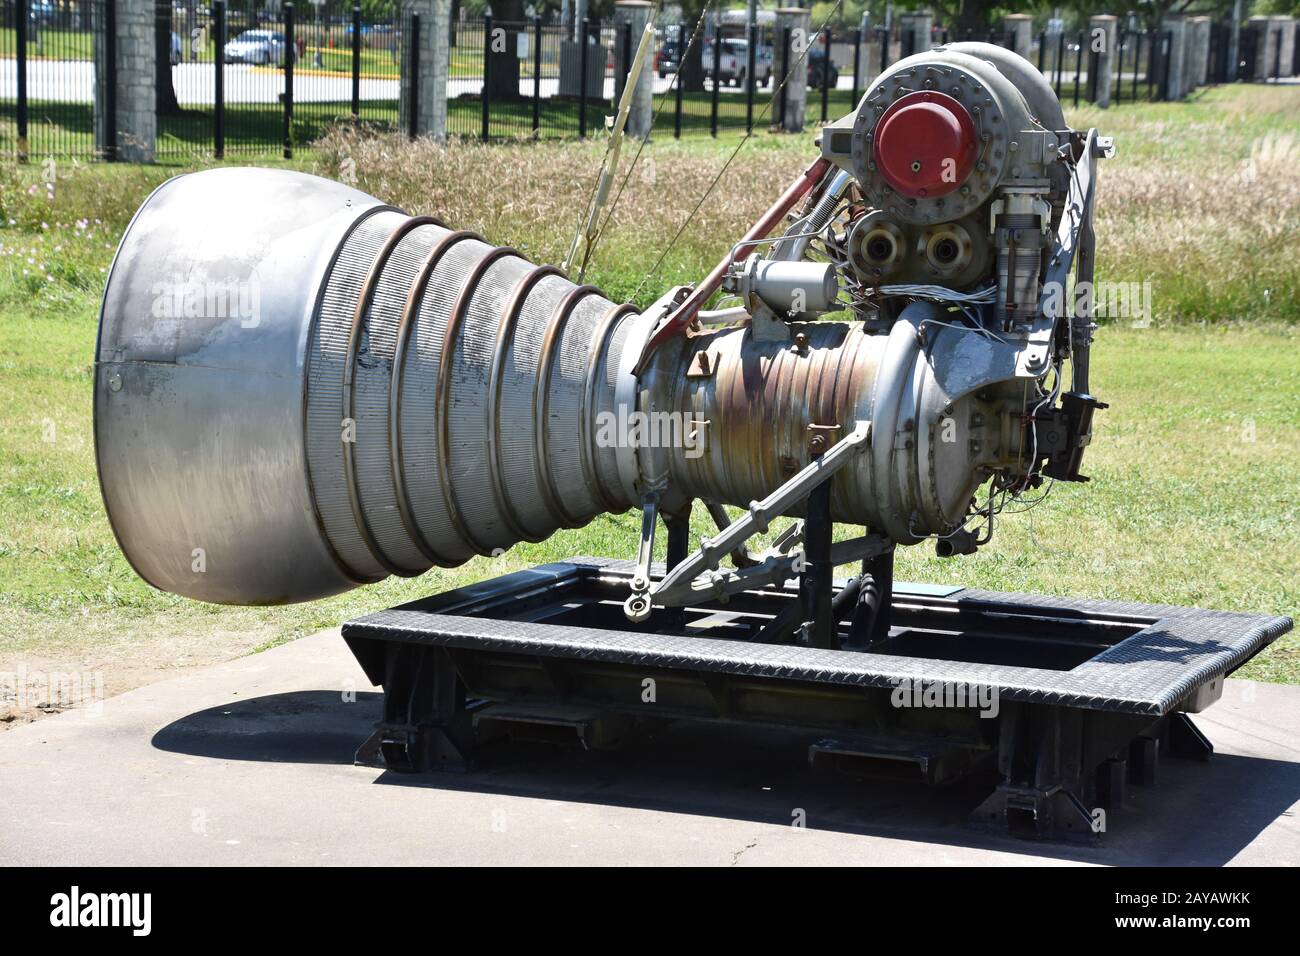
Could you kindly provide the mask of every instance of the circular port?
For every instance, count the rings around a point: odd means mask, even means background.
[[[964,270],[971,262],[974,252],[972,239],[967,229],[959,223],[946,223],[925,230],[918,243],[918,252],[933,275],[948,278]]]
[[[880,230],[869,235],[866,239],[864,245],[864,253],[868,262],[875,264],[886,264],[896,255],[897,243],[893,236],[884,231]]]
[[[875,282],[896,272],[904,260],[908,243],[906,236],[900,227],[877,211],[862,218],[853,226],[848,241],[850,262],[858,276],[865,282]]]
[[[957,243],[950,238],[944,238],[935,244],[933,251],[934,258],[939,262],[943,264],[951,264],[959,256],[960,248]]]

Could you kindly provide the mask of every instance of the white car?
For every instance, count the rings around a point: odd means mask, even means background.
[[[742,38],[722,38],[719,56],[719,81],[744,87],[747,79],[748,61],[749,52],[747,40]],[[765,86],[771,82],[773,71],[773,55],[770,48],[760,46],[755,49],[755,73],[757,85]],[[708,43],[702,49],[703,65],[705,77],[711,79],[714,63],[714,52],[712,43]]]
[[[268,30],[249,30],[243,32],[227,43],[224,49],[224,59],[227,63],[278,64],[283,61],[287,43],[284,34]]]

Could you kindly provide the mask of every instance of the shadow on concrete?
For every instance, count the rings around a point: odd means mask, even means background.
[[[160,729],[150,742],[162,751],[227,760],[350,765],[355,751],[381,714],[382,694],[375,692],[357,692],[355,702],[346,702],[341,691],[305,691],[234,700],[230,703],[191,714]]]
[[[1018,840],[969,828],[966,817],[996,783],[992,777],[973,778],[949,787],[930,787],[904,780],[864,780],[809,768],[806,749],[816,738],[805,734],[721,725],[677,723],[637,737],[617,752],[586,752],[577,747],[505,742],[483,750],[475,772],[414,775],[383,771],[376,784],[607,805],[789,825],[801,814],[808,829],[869,835],[1102,864],[1129,865],[1220,865],[1229,861],[1300,798],[1300,764],[1221,754],[1206,764],[1177,760],[1162,761],[1155,786],[1129,788],[1124,809],[1110,815],[1108,830],[1099,846],[1083,847]],[[348,765],[380,714],[382,698],[379,693],[358,693],[354,702],[345,702],[338,691],[305,691],[242,700],[189,715],[161,729],[152,740],[160,750],[214,759]]]

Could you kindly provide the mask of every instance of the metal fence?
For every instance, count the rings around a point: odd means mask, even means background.
[[[230,9],[228,3],[218,0],[205,8],[192,3],[160,11],[157,24],[158,52],[167,51],[169,67],[159,80],[157,155],[166,156],[282,151],[288,157],[296,145],[313,142],[331,125],[353,121],[394,129],[398,121],[398,90],[404,62],[404,25],[394,6],[370,6],[363,21],[360,8],[344,2],[288,3],[270,14],[252,9]]]
[[[94,114],[97,74],[95,63],[95,37],[111,32],[111,22],[105,27],[105,17],[112,15],[112,3],[101,0],[68,0],[58,5],[27,0],[0,0],[0,152],[9,156],[52,156],[89,159],[95,156]]]
[[[349,0],[286,3],[260,11],[255,0],[232,7],[227,0],[160,0],[156,17],[158,157],[294,151],[339,122],[415,131],[416,104],[400,109],[401,89],[421,90],[420,39],[435,27],[400,12],[399,0],[368,4],[365,14]],[[651,73],[655,127],[660,137],[782,127],[790,105],[787,78],[800,69],[807,78],[806,121],[822,123],[850,111],[874,75],[915,50],[912,31],[825,30],[800,49],[790,31],[767,25],[701,31],[686,23],[660,25]],[[451,22],[446,129],[450,136],[476,139],[582,137],[598,134],[619,98],[636,41],[629,25],[587,21],[574,27],[529,21],[496,21],[489,17]],[[113,138],[95,130],[98,100],[100,125],[114,125],[115,47],[103,38],[114,35],[117,0],[0,0],[0,152],[10,156],[112,158]],[[1105,83],[1111,105],[1164,97],[1169,88],[1171,33],[1120,31],[1104,78],[1086,30],[1037,34],[1028,54],[1065,103],[1096,101]],[[1211,29],[1208,71],[1210,83],[1257,77],[1256,32],[1242,29],[1236,59],[1231,56],[1229,24],[1220,22]],[[931,41],[980,40],[1014,48],[1014,34],[1002,31],[957,35],[936,27]],[[1278,47],[1268,75],[1300,73],[1300,62],[1282,64]]]
[[[452,136],[488,139],[522,136],[582,137],[600,129],[611,106],[614,80],[613,49],[616,28],[589,21],[585,26],[586,43],[579,43],[572,31],[541,23],[540,18],[525,22],[496,21],[488,17],[456,23],[451,39],[447,131]],[[562,75],[561,61],[571,61]]]

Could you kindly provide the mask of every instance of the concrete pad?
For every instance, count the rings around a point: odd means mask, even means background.
[[[865,782],[807,769],[805,736],[675,724],[614,754],[511,744],[493,750],[478,773],[411,776],[351,766],[351,756],[379,715],[380,701],[336,633],[325,633],[108,699],[99,711],[72,711],[0,734],[0,864],[128,864],[703,864],[707,865],[1294,864],[1300,861],[1300,734],[1300,688],[1230,680],[1222,700],[1196,721],[1218,749],[1210,764],[1164,761],[1156,786],[1132,789],[1124,810],[1112,814],[1103,844],[1093,849],[1025,842],[968,829],[963,822],[988,785],[926,790],[920,784]]]

